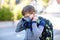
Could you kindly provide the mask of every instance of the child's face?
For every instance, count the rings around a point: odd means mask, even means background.
[[[32,20],[35,15],[35,12],[34,12],[31,14],[27,12],[24,17],[30,17]]]

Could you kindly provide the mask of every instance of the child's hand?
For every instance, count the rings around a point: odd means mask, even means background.
[[[37,21],[37,15],[35,14],[32,21]]]

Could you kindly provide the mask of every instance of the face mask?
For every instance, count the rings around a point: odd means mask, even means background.
[[[32,20],[30,17],[24,17],[26,18],[22,18],[28,22]]]

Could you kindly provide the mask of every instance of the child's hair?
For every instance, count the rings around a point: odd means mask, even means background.
[[[33,14],[31,13],[35,12],[35,8],[33,6],[29,5],[28,5],[24,7],[22,11],[22,13],[23,17],[26,13],[27,12],[29,12],[29,14]]]

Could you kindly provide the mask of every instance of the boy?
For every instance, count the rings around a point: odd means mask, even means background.
[[[25,17],[21,19],[17,25],[16,33],[17,32],[19,32],[25,29],[26,33],[26,36],[24,40],[40,40],[39,37],[40,37],[45,25],[45,23],[42,19],[42,21],[39,25],[38,27],[37,25],[37,21],[36,23],[37,19],[36,12],[33,6],[29,5],[27,5],[27,6],[23,8],[22,13],[22,15]]]

